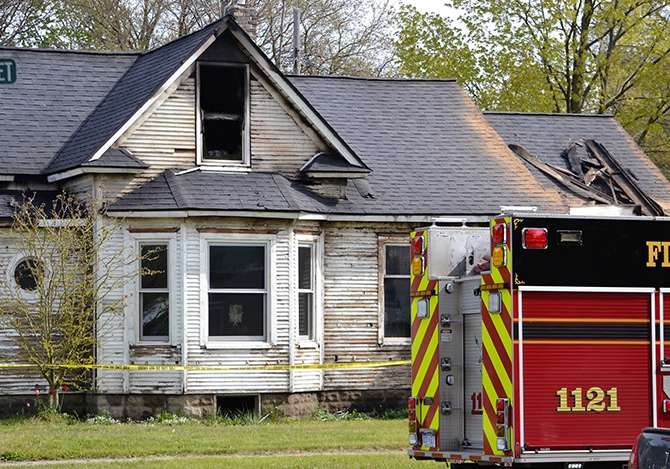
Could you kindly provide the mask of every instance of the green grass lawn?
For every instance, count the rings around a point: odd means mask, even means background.
[[[156,419],[139,423],[120,423],[109,420],[79,421],[59,418],[0,421],[0,465],[14,465],[29,461],[50,461],[46,463],[31,463],[30,467],[64,468],[76,466],[102,468],[197,468],[220,467],[245,468],[377,468],[431,468],[436,463],[411,461],[407,455],[407,425],[404,419],[385,420],[373,419],[324,421],[315,419],[294,421],[236,423],[222,420],[200,421],[184,419]]]

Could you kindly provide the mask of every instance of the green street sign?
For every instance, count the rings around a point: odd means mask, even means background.
[[[15,83],[17,79],[17,67],[15,61],[11,59],[4,59],[0,58],[0,85],[4,85],[11,84]]]

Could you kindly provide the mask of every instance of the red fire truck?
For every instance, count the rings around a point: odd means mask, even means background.
[[[643,427],[670,426],[670,219],[643,217],[614,217],[548,216],[520,212],[494,217],[488,227],[444,226],[438,223],[411,233],[412,389],[408,404],[410,457],[448,462],[452,465],[554,468],[620,468],[627,460],[632,444]]]

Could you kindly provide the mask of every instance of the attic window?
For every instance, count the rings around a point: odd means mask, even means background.
[[[248,71],[245,65],[212,64],[200,63],[198,69],[198,91],[200,147],[199,152],[201,163],[225,164],[248,164],[247,148],[248,132],[247,118],[248,114]]]

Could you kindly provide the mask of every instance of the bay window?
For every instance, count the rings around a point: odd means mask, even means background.
[[[208,328],[207,335],[211,338],[225,338],[237,340],[268,340],[268,248],[267,244],[244,244],[209,244],[208,249]]]

